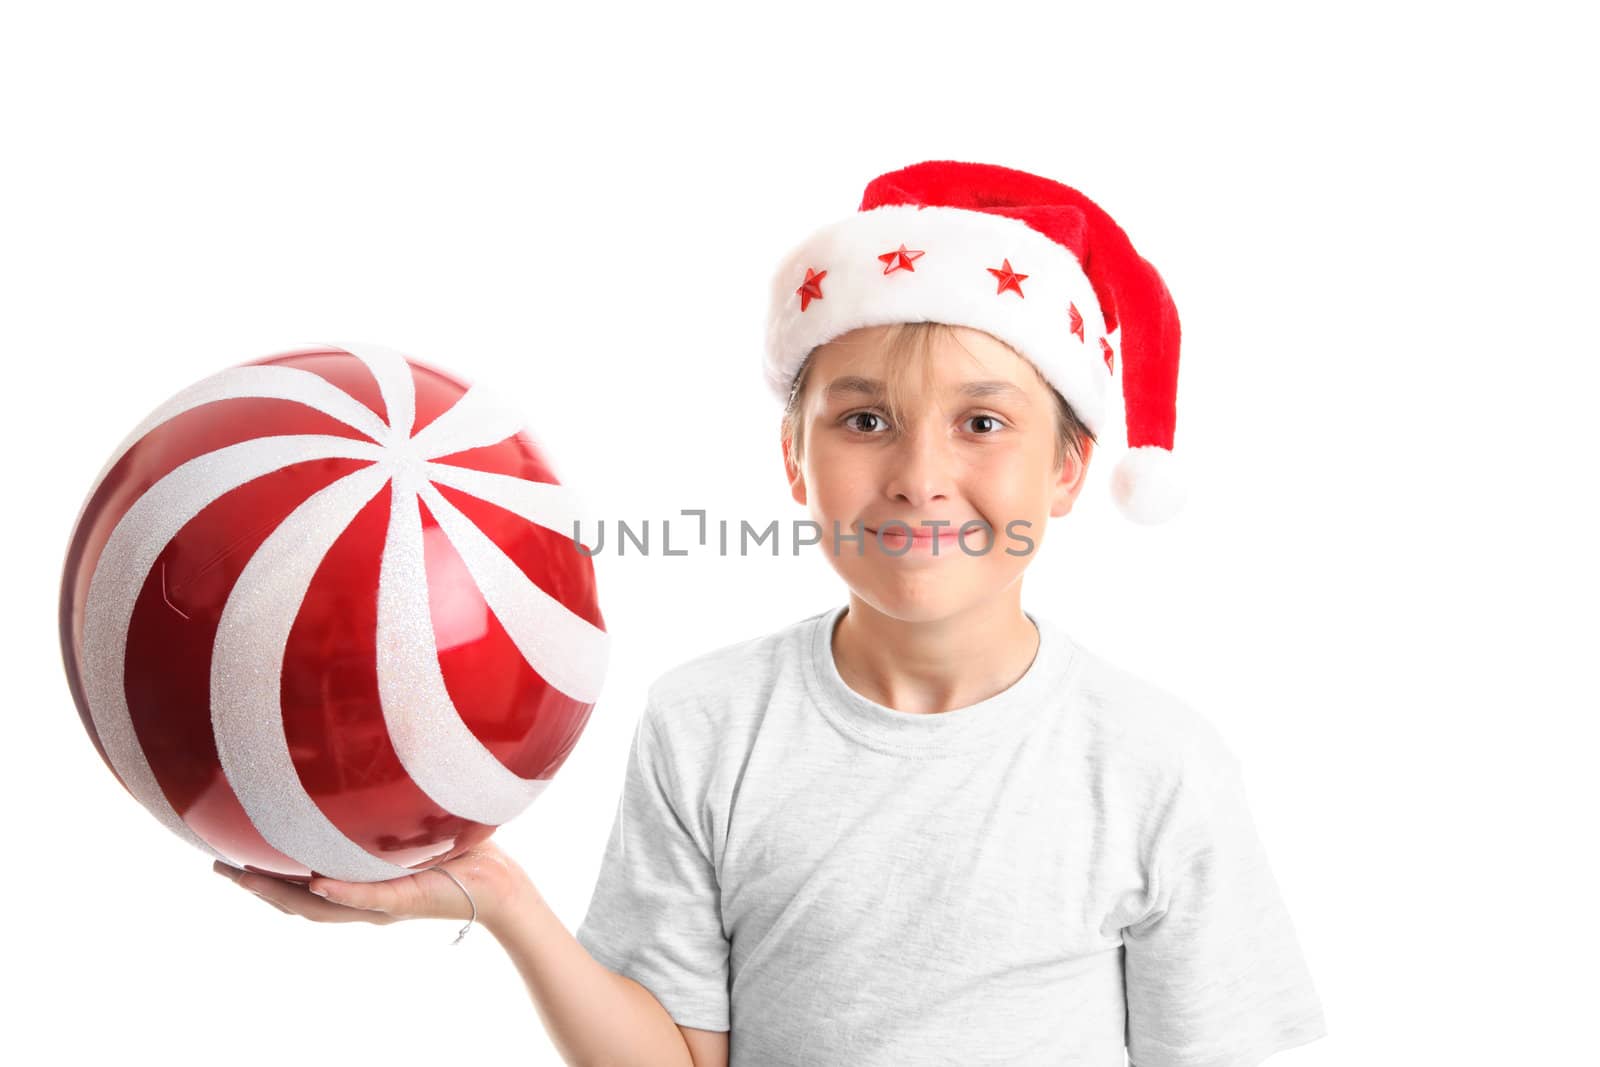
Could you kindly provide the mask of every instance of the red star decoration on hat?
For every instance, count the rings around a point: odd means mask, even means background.
[[[1113,351],[1108,341],[1105,337],[1099,337],[1099,343],[1102,349],[1105,362],[1109,373],[1113,373]]]
[[[1071,332],[1078,336],[1080,342],[1086,342],[1083,326],[1083,319],[1081,314],[1073,302],[1069,302],[1070,324],[1071,322]]]
[[[999,279],[996,295],[1001,294],[1008,290],[1016,292],[1019,297],[1024,297],[1020,282],[1030,275],[1015,273],[1011,267],[1008,258],[1003,260],[1003,265],[1001,269],[987,268],[989,272]]]
[[[897,270],[903,269],[914,272],[913,261],[925,254],[922,250],[908,250],[902,242],[898,250],[884,253],[876,257],[882,262],[886,264],[883,274],[887,274]]]
[[[820,284],[828,271],[814,272],[812,268],[807,267],[805,280],[796,292],[800,297],[802,312],[806,310],[810,301],[814,299],[821,299],[823,295]]]

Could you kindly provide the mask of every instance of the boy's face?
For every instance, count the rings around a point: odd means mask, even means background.
[[[1055,465],[1058,429],[1055,395],[1027,361],[989,334],[960,326],[956,340],[935,333],[925,378],[911,373],[903,395],[905,425],[893,426],[883,400],[886,326],[855,330],[815,350],[800,410],[804,443],[798,467],[787,443],[783,451],[792,494],[821,528],[821,548],[855,594],[886,614],[907,621],[934,621],[992,599],[1016,582],[1042,544],[1047,518],[1069,513],[1081,488],[1093,445]],[[989,524],[969,529],[964,552],[955,532],[974,520]],[[859,529],[865,543],[834,539],[834,523],[845,536]],[[892,520],[901,520],[918,536],[908,541]],[[922,525],[947,519],[947,527]]]

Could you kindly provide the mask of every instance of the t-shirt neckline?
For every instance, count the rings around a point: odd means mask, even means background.
[[[1060,691],[1059,681],[1076,656],[1071,643],[1052,622],[1023,610],[1039,634],[1039,647],[1029,668],[1009,687],[974,704],[934,714],[909,713],[884,706],[855,691],[842,679],[832,652],[832,633],[849,606],[845,603],[813,617],[805,640],[804,672],[821,712],[844,736],[876,750],[892,754],[919,757],[952,755],[986,747],[988,743],[1027,724],[1030,709],[1038,710],[1047,693]]]

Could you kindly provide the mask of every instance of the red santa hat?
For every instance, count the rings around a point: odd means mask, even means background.
[[[993,164],[929,160],[881,175],[868,184],[857,212],[813,233],[784,257],[774,276],[765,355],[765,376],[771,388],[785,403],[803,361],[815,347],[856,328],[903,322],[935,321],[982,329],[1030,360],[1099,439],[1106,424],[1107,396],[1120,365],[1128,448],[1112,473],[1111,492],[1124,516],[1141,523],[1159,523],[1180,512],[1186,496],[1172,456],[1180,332],[1177,310],[1159,274],[1137,253],[1119,224],[1083,194],[1057,181]]]

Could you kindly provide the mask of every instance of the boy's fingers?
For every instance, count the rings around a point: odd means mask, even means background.
[[[367,891],[370,887],[363,883],[350,883],[315,876],[305,888],[282,880],[253,875],[218,860],[213,863],[213,870],[270,901],[279,893],[289,893],[304,896],[307,892],[332,903],[375,911],[379,902],[376,895]]]
[[[363,921],[385,924],[404,918],[430,914],[436,907],[414,877],[381,882],[350,882],[314,875],[305,886],[283,880],[240,870],[218,860],[213,869],[283,910],[315,920],[340,922]]]
[[[284,906],[300,902],[292,899],[296,890],[294,886],[267,877],[245,873],[235,879],[238,885],[265,900]]]
[[[307,888],[309,892],[332,903],[347,907],[378,911],[387,910],[385,906],[392,903],[393,889],[383,883],[369,883],[349,882],[319,877],[314,877]]]
[[[234,879],[239,885],[272,904],[292,914],[297,914],[315,921],[346,922],[359,921],[385,923],[391,920],[388,916],[347,907],[310,893],[306,888],[275,878],[242,872]]]

